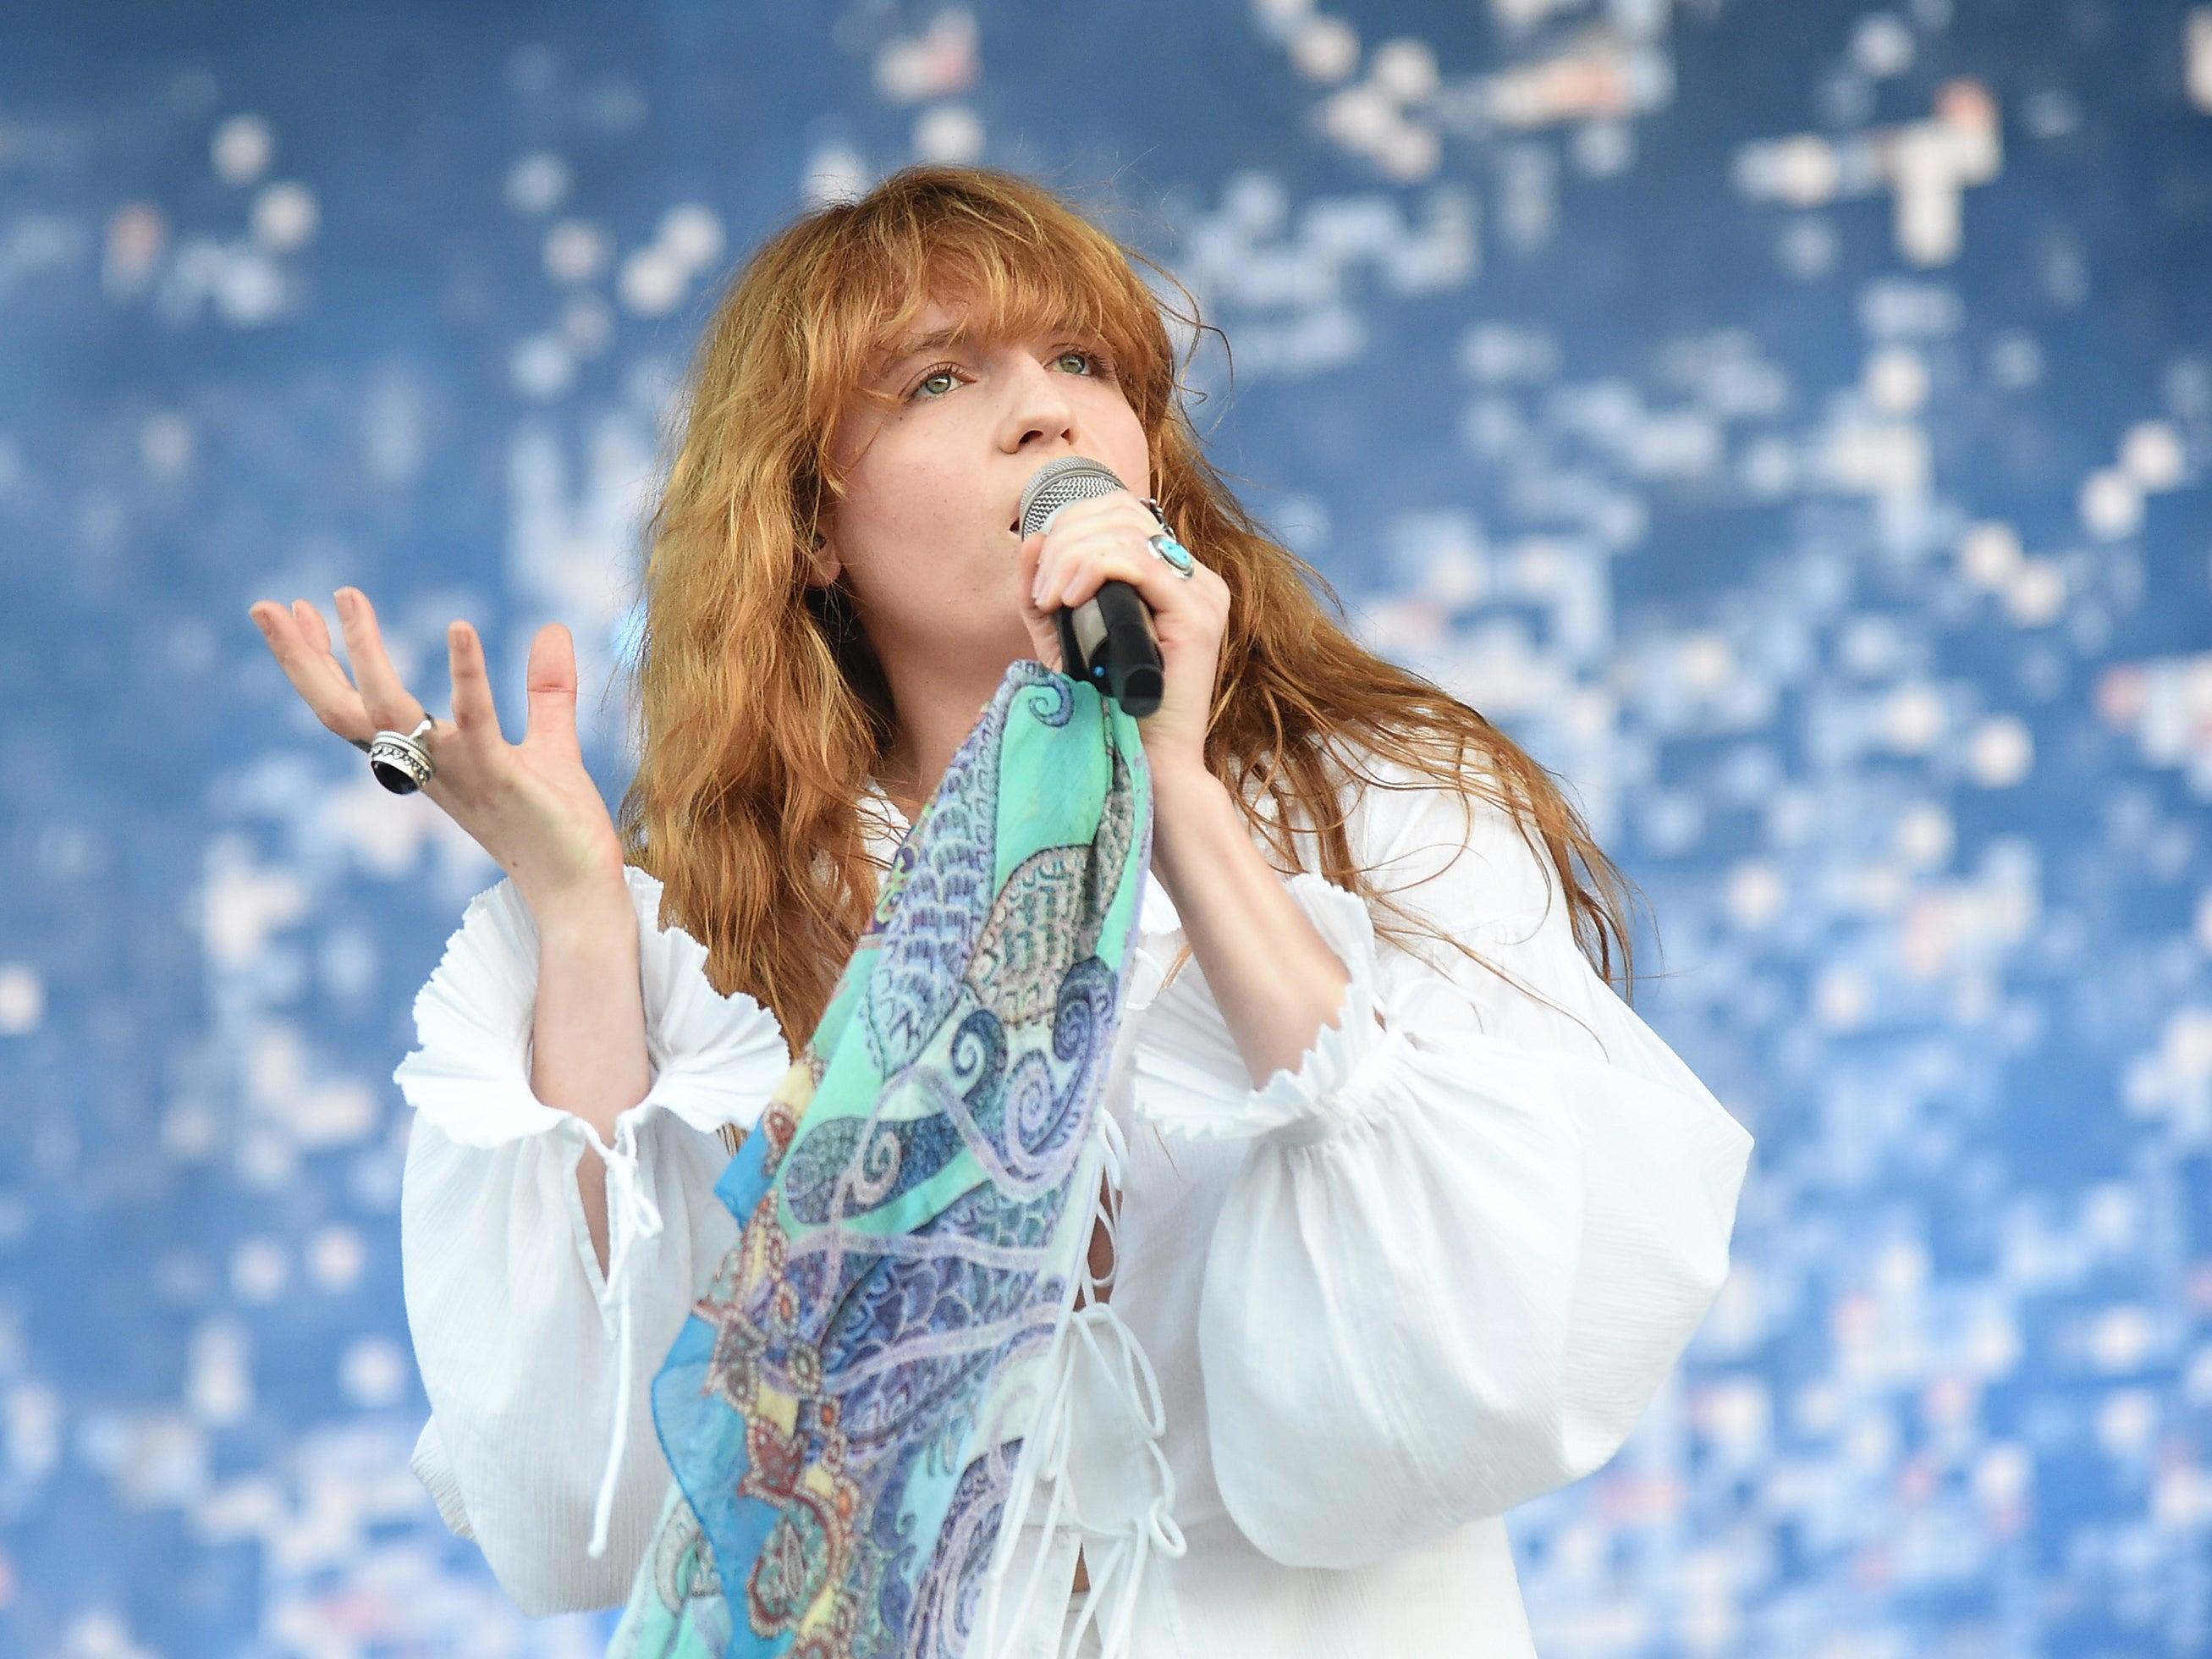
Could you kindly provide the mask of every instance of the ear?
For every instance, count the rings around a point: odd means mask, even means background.
[[[842,561],[834,546],[823,533],[816,532],[810,556],[810,584],[826,587],[834,584],[842,573]]]

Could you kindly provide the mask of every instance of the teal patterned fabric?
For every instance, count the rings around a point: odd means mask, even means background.
[[[1150,786],[1134,720],[1090,689],[1030,661],[1014,664],[887,872],[876,908],[815,1035],[716,1188],[742,1228],[652,1386],[655,1424],[677,1479],[611,1650],[629,1659],[948,1659],[966,1652],[1026,1438],[1041,1407],[1053,1341],[1076,1291],[1100,1170],[1091,1135],[1120,1012],[1129,939],[1150,855]]]

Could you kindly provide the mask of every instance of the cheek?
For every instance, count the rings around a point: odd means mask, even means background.
[[[990,586],[999,575],[975,533],[978,483],[974,468],[953,465],[941,444],[901,443],[887,430],[848,479],[848,492],[840,508],[841,545],[850,579],[866,605],[884,618],[935,617],[949,606],[972,605],[976,592]]]
[[[1155,494],[1158,481],[1150,477],[1150,443],[1137,415],[1118,395],[1101,423],[1100,431],[1113,442],[1116,471],[1139,495]]]
[[[864,533],[910,535],[926,532],[934,522],[951,517],[951,480],[946,468],[923,446],[897,443],[888,432],[874,445],[860,466],[848,474],[845,510],[849,523]]]
[[[877,521],[880,534],[890,541],[886,556],[902,564],[909,565],[943,555],[958,538],[971,513],[962,479],[948,469],[921,461],[884,478]]]

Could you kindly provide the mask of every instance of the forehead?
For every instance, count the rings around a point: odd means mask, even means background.
[[[988,337],[997,331],[991,326],[996,319],[987,307],[967,295],[941,296],[933,294],[918,311],[902,319],[889,319],[879,328],[875,343],[878,350],[895,356],[926,348],[927,344],[954,339]]]
[[[873,368],[880,373],[908,356],[955,343],[999,341],[1063,329],[1084,330],[1084,321],[1048,294],[1018,289],[995,296],[973,289],[935,289],[920,307],[884,319],[877,330],[869,356]]]

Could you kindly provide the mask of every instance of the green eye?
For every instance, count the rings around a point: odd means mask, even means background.
[[[947,371],[938,371],[924,378],[916,390],[929,390],[938,382],[945,383],[940,391],[949,391],[954,377]]]
[[[1090,363],[1090,360],[1087,355],[1080,352],[1072,351],[1062,354],[1058,361],[1063,366],[1072,361],[1082,364],[1087,368]]]

